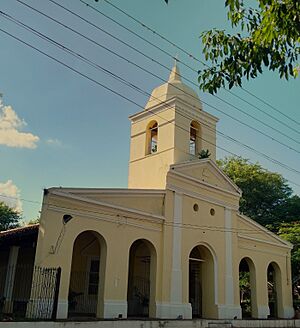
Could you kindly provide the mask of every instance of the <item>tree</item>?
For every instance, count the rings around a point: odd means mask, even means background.
[[[262,73],[264,67],[272,71],[278,71],[281,78],[289,79],[289,77],[296,77],[299,71],[298,60],[298,56],[300,52],[300,0],[257,0],[253,7],[246,7],[244,0],[226,0],[225,5],[228,10],[228,18],[235,32],[232,34],[227,33],[223,30],[213,29],[202,33],[201,35],[204,46],[203,52],[206,59],[211,61],[211,65],[199,72],[199,78],[200,88],[211,93],[216,93],[219,88],[229,86],[229,90],[235,85],[241,86],[243,78],[253,78]]]
[[[300,287],[299,289],[300,283],[300,228],[300,221],[297,222],[281,224],[278,231],[278,235],[282,238],[292,243],[294,247],[293,248],[291,254],[292,272],[294,289],[294,293],[298,295],[299,298],[300,296]]]
[[[241,189],[243,193],[240,202],[240,212],[250,217],[264,226],[271,225],[272,230],[276,232],[280,223],[285,222],[292,222],[300,219],[300,199],[297,195],[292,195],[292,189],[288,186],[287,182],[280,174],[271,172],[266,170],[258,163],[252,164],[246,159],[239,157],[230,157],[219,161],[218,164],[221,168]]]
[[[241,189],[243,193],[240,202],[240,211],[271,230],[276,233],[282,238],[292,243],[294,247],[291,252],[292,273],[294,286],[294,295],[299,298],[300,294],[299,284],[300,280],[300,197],[296,195],[292,195],[292,189],[288,186],[287,182],[280,174],[267,171],[258,163],[252,164],[246,159],[239,157],[231,157],[218,161],[218,164],[221,168]],[[243,279],[244,284],[243,287],[247,292],[247,285]]]
[[[20,224],[21,217],[20,213],[6,205],[5,203],[1,202],[0,203],[0,231],[2,231],[18,227]]]

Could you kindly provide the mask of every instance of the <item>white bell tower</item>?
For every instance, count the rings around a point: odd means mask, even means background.
[[[212,160],[216,160],[216,124],[218,120],[216,117],[203,111],[201,102],[196,92],[191,88],[182,82],[181,75],[176,62],[170,74],[169,80],[164,84],[154,89],[143,111],[135,114],[130,117],[131,123],[131,132],[130,155],[128,184],[128,188],[154,189],[165,189],[166,183],[166,176],[170,165],[198,159],[199,151],[208,149]]]

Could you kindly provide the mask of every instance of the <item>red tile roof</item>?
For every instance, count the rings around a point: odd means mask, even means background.
[[[0,239],[6,237],[11,236],[11,237],[24,235],[30,233],[38,232],[39,226],[39,224],[32,224],[34,225],[30,225],[16,228],[0,232]]]

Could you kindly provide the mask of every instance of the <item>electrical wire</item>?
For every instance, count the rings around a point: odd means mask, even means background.
[[[168,103],[157,98],[153,96],[149,93],[143,90],[137,86],[115,74],[101,66],[91,61],[85,57],[75,52],[43,34],[23,23],[4,13],[0,11],[0,14],[6,18],[11,20],[16,23],[20,26],[26,29],[45,40],[50,42],[56,46],[80,59],[89,64],[93,67],[100,70],[116,79],[122,83],[145,95],[149,96],[159,101],[163,104],[165,104],[171,108],[171,107]],[[252,147],[241,142],[219,131],[216,133],[227,139],[240,145],[273,162],[274,163],[286,168],[286,169],[291,170],[296,173],[300,174],[300,171],[290,167],[272,158],[264,153],[260,152]],[[202,125],[206,125],[209,129],[215,132],[208,124],[202,123]],[[192,117],[187,117],[179,113],[186,118],[190,119]],[[204,139],[200,135],[199,138]],[[140,105],[141,109],[143,107]],[[190,132],[185,129],[185,131]],[[207,142],[212,143],[206,140]],[[212,145],[216,146],[215,144]]]
[[[116,5],[112,3],[108,0],[102,0],[104,1],[108,4],[140,25],[144,28],[156,35],[169,44],[173,46],[185,54],[190,58],[191,58],[195,61],[209,68],[209,65],[199,59],[182,47],[175,43],[171,41],[160,33],[156,31],[130,14]],[[270,108],[283,116],[298,125],[300,125],[300,122],[299,122],[291,117],[282,112],[274,106],[269,103],[251,92],[243,87],[240,88],[244,91],[244,92],[258,100]],[[241,100],[243,101],[244,99],[235,94],[231,91],[224,88],[224,90],[237,97]],[[92,6],[94,10],[98,10],[98,9],[81,0],[79,1],[83,2],[86,5],[92,8]]]
[[[97,45],[112,53],[120,58],[150,74],[165,82],[162,78],[138,65],[135,64],[128,59],[114,52],[106,47],[91,39],[85,36],[79,32],[60,22],[46,14],[45,14],[38,10],[26,4],[24,4],[28,7],[33,10],[54,21],[62,26],[83,37]],[[220,112],[234,120],[247,127],[257,132],[273,141],[274,141],[283,146],[299,154],[300,152],[294,148],[274,138],[268,134],[244,122],[225,112],[214,106],[207,103],[207,102],[201,101],[206,105]],[[244,146],[257,153],[257,150],[252,147],[249,148],[247,145]],[[199,99],[191,95],[184,92],[190,97],[192,97],[198,100]],[[23,4],[23,1],[17,0],[19,2]],[[241,145],[240,141],[235,140],[237,142]],[[125,43],[121,39],[120,42]],[[163,66],[167,69],[169,67]],[[231,141],[235,139],[233,137]],[[109,33],[110,37],[112,35]]]
[[[93,6],[89,5],[86,1],[82,0],[78,0],[81,2],[103,16],[110,20],[116,24],[139,38],[173,59],[176,59],[173,55],[156,45],[152,42],[138,34],[132,30],[128,28],[116,20]],[[234,93],[224,88],[223,88],[225,91],[231,94],[240,100],[246,103],[251,106],[255,109],[259,111],[264,113],[267,116],[273,119],[278,123],[281,124],[290,129],[296,133],[300,135],[300,134],[299,130],[295,129],[279,119],[264,111],[260,108]],[[199,72],[181,60],[177,59],[177,61],[194,72],[198,73]],[[230,106],[232,106],[233,105],[227,102],[223,99],[215,94],[214,95],[210,95],[220,100]],[[52,0],[48,0],[51,2],[57,5],[58,5],[56,1]],[[190,80],[188,80],[189,82],[198,87],[199,86]],[[202,61],[198,61],[201,63],[206,66],[209,66]],[[265,124],[263,123],[262,123],[259,119],[260,123]],[[64,6],[59,6],[62,7]]]
[[[118,225],[134,225],[127,222],[121,221],[119,220],[123,219],[129,219],[141,221],[147,223],[161,224],[161,225],[173,227],[177,227],[189,229],[194,229],[208,231],[224,232],[241,233],[257,234],[258,233],[266,233],[274,236],[274,233],[268,230],[267,231],[263,231],[259,229],[235,228],[224,228],[216,226],[210,225],[201,225],[186,223],[182,223],[178,224],[164,220],[162,224],[156,219],[146,219],[139,217],[126,214],[115,214],[108,211],[107,212],[103,211],[95,210],[96,211],[85,209],[78,207],[74,206],[70,207],[67,206],[57,205],[54,203],[44,201],[42,202],[38,202],[42,206],[53,207],[59,209],[95,214],[98,216],[101,215],[113,217],[118,220],[112,222]],[[9,198],[20,199],[16,197],[8,196]],[[31,203],[36,202],[30,200]],[[0,197],[5,195],[0,194]],[[142,229],[144,227],[138,226]],[[113,203],[108,205],[114,205]]]
[[[104,33],[110,37],[125,45],[136,52],[167,70],[169,73],[170,68],[139,50],[137,48],[130,45],[126,42],[117,37],[104,29],[77,14],[71,10],[52,0],[48,0],[56,5],[92,26]],[[254,116],[225,100],[216,95],[214,96],[234,109],[239,112],[240,112],[256,121],[257,121],[283,136],[300,145],[300,141],[297,140],[291,137],[286,134]],[[292,150],[296,149],[287,144],[252,126],[217,108],[202,100],[203,103],[227,116],[243,125],[244,125],[266,137]],[[46,17],[50,19],[76,33],[74,30],[59,22],[53,18],[37,9],[27,4],[20,0],[16,0],[16,1]],[[186,78],[183,75],[182,78],[197,87],[199,86],[191,80]],[[300,134],[299,130],[295,130],[296,132]],[[176,57],[170,56],[174,59]]]
[[[29,46],[30,47],[34,49],[52,59],[58,62],[67,67],[73,71],[77,73],[78,71],[74,69],[68,65],[49,55],[40,50],[24,41],[16,37],[8,32],[4,30],[0,29],[0,31],[1,31],[6,34],[12,37],[22,43]],[[216,230],[214,226],[211,227],[215,232]],[[93,81],[98,82],[88,77],[86,77],[90,79],[89,80]],[[199,226],[199,229],[200,227],[203,231],[203,227]],[[81,76],[85,76],[84,74],[80,74]],[[223,230],[219,230],[223,232],[224,232],[224,228]],[[36,202],[34,201],[29,201],[32,202]],[[68,208],[71,209],[75,209],[73,208]],[[191,227],[194,228],[194,226]],[[12,198],[14,197],[9,197]],[[25,200],[28,201],[30,200]],[[97,211],[96,213],[98,213]],[[207,227],[209,227],[208,225]],[[258,229],[257,231],[259,231]]]
[[[140,108],[144,109],[142,105],[141,105],[129,98],[123,95],[109,87],[108,87],[96,80],[91,78],[75,69],[59,60],[52,56],[51,56],[35,47],[18,38],[7,32],[3,30],[0,30],[3,32],[14,38],[20,42],[28,46],[57,62],[73,71],[78,74],[101,86],[107,90],[113,93],[130,102]],[[244,145],[249,149],[260,154],[262,156],[276,164],[292,172],[300,174],[300,171],[290,167],[287,165],[264,154],[259,152],[253,148],[247,145]],[[218,146],[210,141],[205,139],[201,136],[198,136],[199,138],[220,149],[235,156],[239,156],[231,151],[229,151],[222,147]],[[152,112],[153,114],[169,123],[175,123],[165,119],[161,117],[156,113]],[[178,125],[174,124],[174,125],[183,130],[189,133],[188,129],[185,129]],[[242,145],[238,140],[232,139],[234,140]],[[293,184],[297,185],[294,181]]]

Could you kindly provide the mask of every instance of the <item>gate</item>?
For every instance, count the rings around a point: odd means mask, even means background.
[[[71,272],[69,293],[68,298],[69,307],[68,310],[68,316],[72,318],[73,317],[96,317],[97,309],[98,294],[99,278],[99,274],[98,269],[94,272],[86,271],[73,271]],[[99,261],[97,261],[97,268],[99,268]]]
[[[192,309],[192,317],[195,318],[199,317],[198,318],[202,317],[202,301],[201,280],[201,274],[200,263],[197,261],[190,260],[189,265],[189,302],[191,303]]]
[[[145,317],[149,316],[149,308],[150,286],[150,281],[142,277],[134,276],[129,282],[128,299],[128,316],[135,317]]]
[[[27,318],[30,319],[51,319],[55,318],[57,306],[58,293],[61,269],[59,268],[51,268],[35,267],[28,265],[18,265],[12,266],[0,267],[0,317],[18,320]]]

